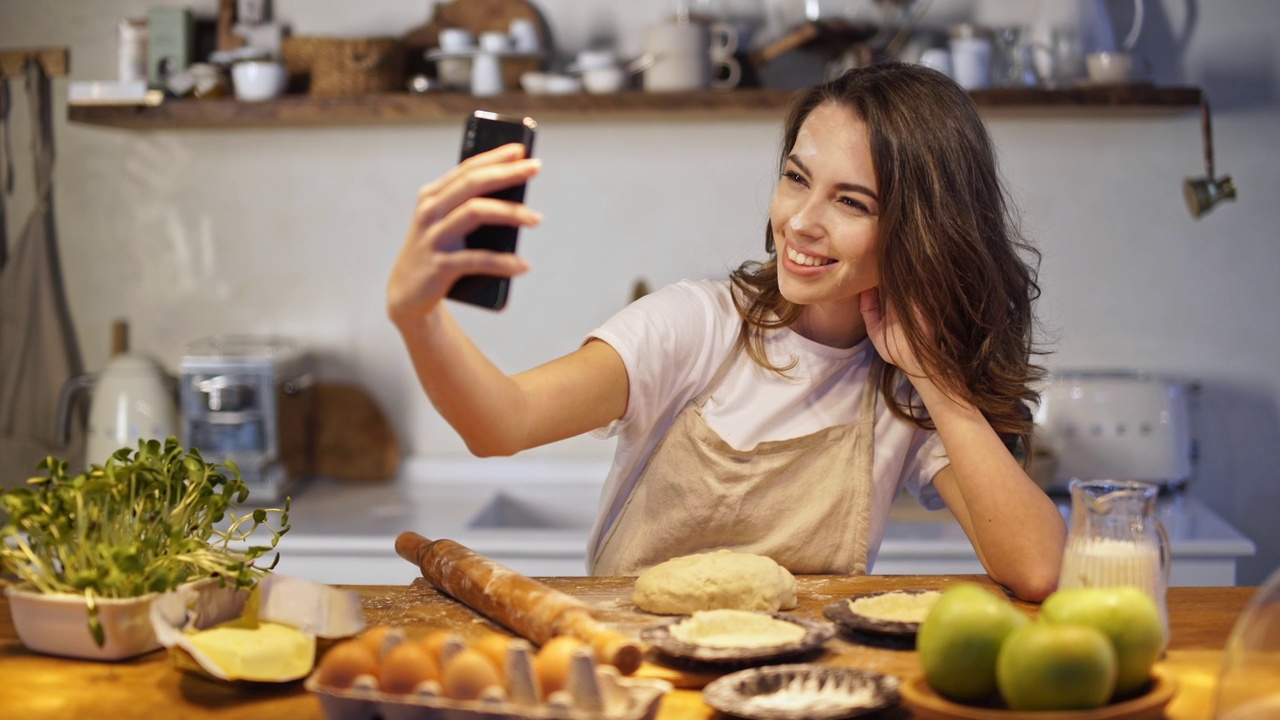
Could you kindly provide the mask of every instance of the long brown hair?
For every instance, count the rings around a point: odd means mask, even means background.
[[[779,172],[793,148],[802,123],[816,107],[830,102],[847,109],[867,125],[878,187],[880,300],[884,311],[895,313],[910,346],[945,393],[978,407],[1007,444],[1018,438],[1029,448],[1032,423],[1025,401],[1039,400],[1032,386],[1045,372],[1030,361],[1035,349],[1033,303],[1041,294],[1037,279],[1040,254],[1022,238],[999,177],[993,145],[979,114],[966,92],[944,75],[918,65],[886,63],[853,70],[796,96],[785,125]],[[732,275],[734,301],[743,319],[748,351],[756,363],[782,373],[789,368],[772,365],[764,350],[764,330],[792,325],[802,310],[782,297],[777,285],[777,260],[771,226],[766,226],[767,262],[746,261]],[[894,413],[928,430],[933,427],[917,394],[902,402],[895,395],[902,371],[887,366],[879,390]]]

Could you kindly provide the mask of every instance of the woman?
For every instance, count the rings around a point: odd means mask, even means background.
[[[800,95],[786,123],[780,177],[770,205],[766,262],[746,262],[725,281],[684,281],[648,295],[611,318],[571,354],[515,376],[504,376],[462,333],[441,301],[452,282],[464,273],[514,276],[528,268],[519,257],[461,249],[464,235],[481,224],[535,226],[540,216],[529,208],[479,197],[532,178],[541,166],[511,145],[464,162],[421,190],[415,218],[389,280],[388,307],[430,400],[479,456],[505,455],[593,430],[621,436],[590,546],[592,574],[633,574],[668,558],[717,547],[765,554],[797,573],[862,573],[873,565],[893,498],[905,488],[931,509],[946,505],[957,518],[991,577],[1024,599],[1041,600],[1055,588],[1066,528],[1055,506],[1027,475],[1009,448],[1033,429],[1025,403],[1042,371],[1030,363],[1035,272],[1009,218],[989,137],[967,94],[943,75],[915,65],[883,64],[852,72]]]

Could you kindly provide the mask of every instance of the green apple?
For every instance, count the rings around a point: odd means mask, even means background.
[[[1017,629],[1004,641],[999,653],[996,672],[999,691],[1009,708],[1018,711],[1087,710],[1105,705],[1113,694],[1117,675],[1116,653],[1109,639],[1100,630],[1084,625],[1058,625],[1035,621]]]
[[[1073,588],[1056,591],[1043,601],[1039,615],[1041,621],[1053,624],[1083,624],[1094,628],[1105,634],[1114,646],[1118,662],[1118,675],[1115,692],[1117,696],[1127,696],[1143,691],[1150,679],[1152,667],[1160,656],[1166,643],[1164,624],[1159,608],[1152,598],[1136,586]]]
[[[996,662],[1001,645],[1013,630],[1029,623],[1029,618],[1006,599],[976,584],[964,583],[945,590],[926,616],[917,634],[916,645],[927,682],[940,694],[957,702],[980,703],[993,696],[996,691]]]

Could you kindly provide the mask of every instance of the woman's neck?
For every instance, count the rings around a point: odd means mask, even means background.
[[[865,322],[857,305],[853,307],[851,312],[849,306],[832,307],[820,305],[808,305],[803,307],[797,320],[792,324],[791,329],[803,337],[826,346],[838,348],[851,348],[868,336]]]

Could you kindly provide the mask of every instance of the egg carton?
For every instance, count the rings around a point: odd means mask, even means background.
[[[350,688],[326,687],[318,682],[319,672],[312,672],[303,686],[318,698],[326,720],[370,720],[378,717],[388,720],[651,720],[655,717],[662,697],[673,688],[669,682],[656,679],[625,677],[613,666],[598,664],[588,647],[573,650],[563,689],[543,698],[533,664],[534,648],[527,640],[515,639],[509,644],[505,661],[505,685],[486,688],[475,701],[445,698],[440,684],[434,680],[424,681],[410,694],[391,694],[379,690],[376,678],[366,674],[356,677]],[[399,633],[387,636],[382,648],[383,655],[404,637]],[[447,645],[443,653],[447,657],[461,648]]]

